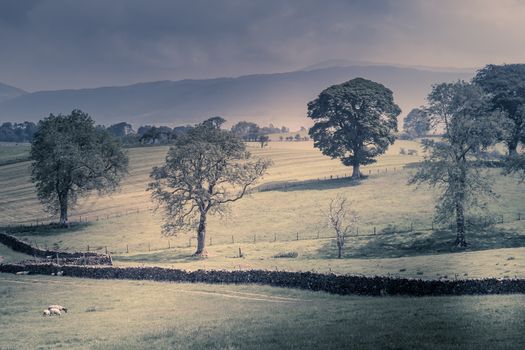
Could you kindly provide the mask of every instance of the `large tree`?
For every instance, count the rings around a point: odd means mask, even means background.
[[[242,198],[253,184],[265,174],[270,162],[262,159],[250,160],[250,155],[244,143],[230,131],[221,130],[217,124],[205,122],[192,128],[185,134],[177,138],[167,155],[164,165],[153,168],[151,175],[152,181],[149,185],[149,189],[152,193],[152,197],[164,210],[165,222],[163,226],[163,234],[172,235],[192,229],[197,229],[197,249],[194,255],[206,255],[205,246],[207,218],[208,214],[224,213],[227,205]]]
[[[400,108],[394,103],[392,91],[378,83],[361,78],[357,78],[338,85],[334,85],[322,91],[317,99],[308,103],[308,117],[314,120],[314,126],[309,130],[309,134],[314,141],[314,146],[320,149],[322,153],[333,158],[339,158],[344,165],[353,167],[353,178],[361,177],[360,166],[376,162],[375,157],[385,152],[389,145],[394,142],[397,129],[397,117],[401,112]]]
[[[403,128],[406,134],[412,138],[423,137],[428,133],[430,129],[429,120],[425,114],[425,110],[420,108],[414,108],[409,112],[404,120],[403,124]]]
[[[31,145],[32,171],[32,179],[36,186],[39,199],[45,205],[47,209],[55,213],[60,213],[60,222],[63,226],[68,224],[68,209],[75,205],[78,198],[86,195],[95,190],[99,195],[113,191],[118,187],[123,176],[127,172],[128,158],[122,150],[118,141],[108,132],[103,128],[95,127],[94,122],[89,115],[79,110],[74,110],[68,115],[52,115],[40,121]]]
[[[506,123],[501,123],[506,127],[502,139],[507,144],[509,155],[515,155],[520,142],[525,143],[525,64],[508,64],[506,65],[489,65],[478,71],[472,82],[482,87],[485,92],[489,94],[493,108],[505,112]]]
[[[439,140],[422,140],[426,155],[424,160],[415,174],[410,180],[410,184],[427,184],[438,190],[439,195],[436,206],[436,222],[447,223],[454,217],[456,229],[456,237],[455,246],[464,248],[467,244],[465,237],[465,217],[468,212],[485,206],[483,198],[490,198],[493,194],[490,180],[476,161],[480,151],[495,143],[497,139],[499,126],[498,120],[499,116],[489,110],[488,100],[479,87],[461,81],[454,83],[445,83],[434,86],[428,97],[428,105],[426,112],[432,127],[443,132],[443,137]]]

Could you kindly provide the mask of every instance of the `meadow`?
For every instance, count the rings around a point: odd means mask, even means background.
[[[271,142],[263,149],[256,142],[248,145],[254,156],[270,158],[274,164],[253,193],[231,207],[230,215],[210,218],[207,238],[209,257],[203,260],[191,257],[196,241],[192,232],[166,238],[160,234],[161,216],[151,210],[153,205],[146,190],[150,169],[162,163],[168,147],[129,148],[130,171],[120,191],[108,197],[91,197],[80,202],[69,218],[73,221],[83,221],[69,229],[48,229],[44,226],[9,229],[15,234],[40,246],[79,251],[93,250],[111,253],[116,264],[125,265],[147,264],[184,268],[247,269],[252,268],[298,270],[313,270],[323,272],[393,275],[418,278],[475,278],[492,276],[505,278],[525,276],[525,264],[521,257],[525,251],[525,221],[517,220],[525,211],[525,203],[522,187],[517,178],[499,176],[499,169],[490,170],[495,180],[495,189],[501,196],[489,203],[491,218],[499,222],[495,225],[471,228],[466,238],[472,243],[465,252],[457,252],[452,248],[454,235],[448,228],[436,227],[432,231],[433,191],[427,188],[417,189],[406,184],[413,170],[412,163],[420,161],[422,152],[417,142],[399,140],[375,164],[362,168],[368,178],[357,183],[345,178],[351,170],[323,155],[309,142]],[[29,178],[29,162],[0,166],[0,221],[4,226],[20,223],[35,225],[44,215]],[[348,241],[344,260],[336,259],[336,248],[324,212],[330,199],[340,193],[352,200],[352,208],[359,213],[359,229]],[[400,155],[400,148],[419,150],[419,156]],[[297,258],[277,258],[289,252],[298,253]],[[239,247],[244,255],[239,259]]]
[[[135,349],[316,349],[366,348],[411,349],[484,349],[488,343],[493,349],[522,349],[525,345],[525,338],[522,331],[525,323],[525,297],[521,295],[509,295],[413,298],[403,297],[389,297],[337,296],[328,294],[262,286],[188,284],[139,281],[84,280],[65,277],[35,276],[17,276],[0,274],[0,301],[2,308],[0,319],[0,348]],[[59,317],[42,317],[42,308],[53,302],[69,307],[69,312]]]

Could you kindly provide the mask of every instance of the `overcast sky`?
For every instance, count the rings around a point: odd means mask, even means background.
[[[480,67],[487,63],[512,63],[525,61],[525,0],[299,0],[295,1],[279,0],[180,0],[78,0],[0,0],[0,81],[28,90],[89,87],[126,84],[143,81],[190,78],[202,78],[286,71],[297,69],[326,60],[336,59],[444,67]]]

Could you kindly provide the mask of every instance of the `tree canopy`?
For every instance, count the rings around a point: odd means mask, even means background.
[[[128,159],[126,155],[122,150],[118,141],[108,132],[104,129],[95,127],[94,122],[89,115],[79,110],[74,110],[68,115],[51,115],[39,122],[37,131],[34,136],[31,147],[32,169],[32,179],[36,186],[38,197],[48,210],[54,213],[60,212],[60,223],[66,226],[68,222],[68,209],[76,204],[77,199],[95,190],[99,195],[113,191],[118,187],[123,176],[127,173]]]
[[[315,124],[308,132],[314,141],[314,146],[320,149],[322,153],[333,158],[339,158],[344,165],[353,167],[353,178],[361,177],[360,166],[374,163],[377,156],[384,153],[390,144],[394,142],[397,129],[397,117],[401,112],[400,108],[394,103],[392,91],[381,84],[361,78],[357,78],[338,85],[334,85],[322,91],[317,99],[308,103],[308,117],[314,120]]]
[[[489,65],[478,71],[473,80],[473,82],[481,87],[490,97],[493,109],[498,109],[505,112],[504,117],[508,119],[508,123],[501,124],[505,126],[505,132],[501,138],[507,145],[510,156],[516,153],[519,143],[525,143],[525,64],[507,64],[505,65]]]
[[[191,128],[187,133],[178,138],[168,152],[165,162],[162,166],[153,168],[151,175],[153,181],[148,185],[153,198],[164,211],[164,219],[163,232],[167,235],[171,235],[196,228],[198,241],[196,255],[205,255],[205,246],[207,214],[223,214],[228,205],[242,198],[253,184],[265,174],[271,162],[261,159],[251,160],[248,152],[244,143],[230,131],[221,130],[212,123],[205,122]]]
[[[427,134],[430,128],[429,120],[425,114],[425,110],[420,108],[414,108],[409,112],[404,120],[403,124],[403,128],[406,134],[411,138],[423,137]]]

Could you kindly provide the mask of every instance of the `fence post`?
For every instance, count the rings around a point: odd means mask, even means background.
[[[521,213],[518,213],[518,221],[522,220],[521,219]]]
[[[59,265],[59,255],[57,251],[56,255],[57,265]]]
[[[232,244],[234,244],[234,235],[231,236],[232,240]]]
[[[126,244],[126,253],[129,253],[129,246],[130,245]]]
[[[276,242],[276,233],[274,233],[274,242]]]
[[[434,223],[432,220],[431,225],[431,229],[433,232],[434,228]]]
[[[413,224],[411,221],[410,228],[411,233],[413,230]]]
[[[171,247],[170,240],[168,240],[168,249],[172,248]]]
[[[299,239],[299,232],[297,232],[296,237],[297,242]]]
[[[212,244],[212,238],[210,235],[209,243],[210,247]]]
[[[376,235],[376,227],[374,226],[373,230],[373,234]]]
[[[108,254],[108,250],[106,245],[105,247],[105,252],[106,256]]]
[[[359,233],[359,228],[357,225],[356,230],[356,234],[358,237]]]
[[[90,250],[90,246],[88,244],[87,246],[87,252],[91,251]]]
[[[253,242],[256,243],[256,234],[254,234],[253,238]]]
[[[149,243],[148,241],[148,251],[151,251],[150,241]]]

